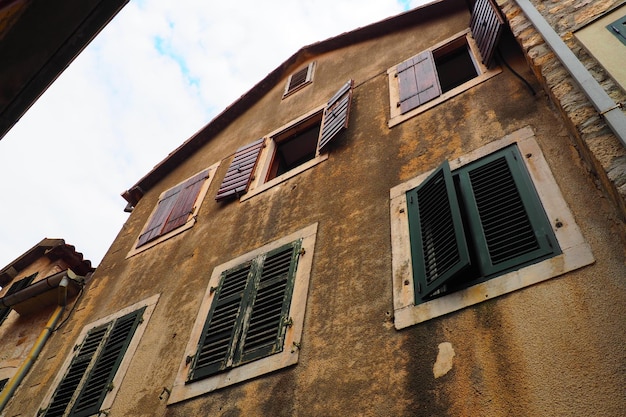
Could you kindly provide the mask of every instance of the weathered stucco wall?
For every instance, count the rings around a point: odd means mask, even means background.
[[[317,67],[313,84],[282,101],[283,84],[278,85],[237,121],[218,135],[143,197],[111,246],[68,325],[52,338],[6,412],[6,416],[32,415],[40,405],[52,379],[71,350],[83,326],[160,292],[160,297],[109,416],[193,416],[198,415],[247,416],[549,416],[579,415],[614,416],[622,413],[626,380],[625,330],[626,280],[624,269],[625,230],[615,206],[595,185],[560,113],[544,93],[533,95],[509,70],[393,128],[388,128],[389,96],[386,69],[467,27],[470,15],[466,12],[316,57]],[[526,126],[531,127],[596,261],[594,265],[484,303],[398,331],[393,326],[389,189],[404,181]],[[169,406],[164,388],[171,389],[213,267],[314,223],[319,222],[298,365]],[[356,81],[349,129],[332,147],[328,160],[248,200],[216,203],[213,199],[235,150],[322,104],[350,77]],[[191,229],[126,260],[127,255],[163,191],[218,161],[223,161]],[[507,35],[502,48],[508,63],[540,90],[512,35]]]

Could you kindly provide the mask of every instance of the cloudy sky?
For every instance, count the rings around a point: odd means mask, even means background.
[[[423,0],[284,0],[221,2],[189,0],[131,0],[113,20],[44,94],[0,143],[0,269],[44,238],[63,238],[97,266],[128,216],[123,210],[125,203],[120,194],[134,184],[180,144],[294,53],[304,46],[386,18],[427,2]]]

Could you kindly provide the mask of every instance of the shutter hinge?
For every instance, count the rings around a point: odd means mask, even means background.
[[[114,385],[111,381],[111,384],[110,382],[106,388],[107,392],[109,392],[113,390],[114,389]]]
[[[74,344],[73,350],[74,352],[80,348],[80,344],[76,344],[75,346]]]
[[[47,411],[47,408],[40,408],[37,412],[37,416],[39,416],[43,414]]]
[[[292,348],[291,347],[291,351],[293,354],[296,350],[300,350],[301,348],[301,344],[302,343],[293,341]]]
[[[290,317],[283,319],[285,327],[292,327],[293,325],[293,319]]]
[[[299,255],[301,256],[305,254],[306,252],[305,248],[300,248],[300,250],[298,252]]]
[[[215,287],[211,286],[210,289],[210,294],[213,294],[218,288],[219,287]]]
[[[418,282],[417,285],[417,289],[419,294],[423,293],[422,292],[421,285],[422,284]]]
[[[192,354],[194,355],[188,355],[185,360],[186,365],[189,365],[194,359],[196,355],[197,354]]]
[[[164,400],[165,398],[165,394],[167,394],[167,398],[169,398],[171,394],[171,390],[166,387],[163,387],[163,389],[159,397],[159,400]]]

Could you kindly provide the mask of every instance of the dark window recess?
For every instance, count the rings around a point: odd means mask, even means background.
[[[284,92],[284,96],[288,95],[306,85],[311,82],[312,77],[312,73],[314,64],[310,63],[307,67],[301,69],[292,74],[289,78]]]
[[[326,105],[324,111],[309,118],[272,137],[276,144],[276,151],[273,156],[268,175],[264,180],[267,181],[312,159],[321,152],[348,126],[352,95],[353,79],[342,86]],[[240,148],[236,152],[215,198],[218,201],[232,197],[236,197],[246,193],[252,180],[264,142],[262,138]]]
[[[139,247],[185,224],[188,220],[194,209],[196,200],[204,182],[208,176],[209,170],[207,169],[195,175],[184,182],[166,191],[161,197],[154,212],[139,238],[137,245]]]
[[[59,417],[63,416],[82,417],[98,414],[105,397],[112,387],[112,382],[137,327],[141,322],[145,307],[100,326],[91,329],[77,350],[74,357],[44,414],[45,417]]]
[[[623,16],[610,24],[606,26],[606,29],[610,31],[622,44],[626,45],[626,16]]]
[[[504,27],[504,19],[501,15],[498,6],[491,0],[477,0],[475,4],[470,23],[471,32],[480,52],[483,64],[487,67],[491,66],[496,48]]]
[[[282,351],[285,332],[288,325],[290,306],[301,241],[299,240],[259,256],[245,263],[224,272],[216,289],[212,304],[199,341],[197,351],[193,358],[190,375],[187,382],[192,382],[220,372]]]
[[[4,379],[0,380],[0,392],[2,392],[4,388],[7,384],[9,380],[9,378]]]
[[[516,145],[504,149],[451,172],[447,161],[438,168],[419,186],[407,192],[409,230],[416,298],[416,304],[458,290],[557,255],[561,252],[549,222]]]
[[[8,296],[17,292],[27,287],[31,284],[38,274],[36,271],[35,273],[29,276],[19,280],[13,283],[9,288],[5,294],[4,297]],[[0,326],[8,316],[11,310],[11,307],[0,307]]]
[[[446,92],[453,89],[478,76],[478,73],[475,66],[468,46],[466,44],[448,53],[434,53],[435,63],[442,93]]]

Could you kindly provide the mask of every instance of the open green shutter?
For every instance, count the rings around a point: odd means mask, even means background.
[[[320,133],[320,137],[318,143],[318,152],[322,151],[340,132],[348,127],[349,116],[352,97],[353,80],[348,80],[340,89],[329,101],[326,106],[323,114],[322,125]]]
[[[156,210],[151,217],[148,224],[140,236],[138,241],[137,248],[155,239],[161,235],[163,226],[169,217],[184,184],[181,184],[176,186],[165,192],[165,193],[157,204]]]
[[[90,330],[68,368],[53,397],[50,404],[45,411],[44,417],[60,417],[64,415],[70,403],[75,397],[75,393],[83,380],[88,369],[100,347],[100,345],[106,334],[110,323]]]
[[[407,112],[441,95],[441,89],[432,52],[427,50],[405,61],[397,66],[397,73],[399,92],[399,106],[402,114]]]
[[[189,218],[189,214],[193,213],[195,203],[201,188],[209,174],[209,170],[207,169],[195,175],[184,182],[180,192],[177,196],[175,203],[172,208],[171,212],[161,230],[161,235],[165,234],[185,224]]]
[[[262,268],[255,280],[256,288],[253,302],[249,309],[249,317],[245,324],[238,353],[238,362],[242,363],[283,351],[284,327],[289,311],[301,241],[297,241],[268,253],[263,259]]]
[[[264,139],[262,138],[240,148],[237,150],[215,197],[216,201],[220,201],[232,197],[238,196],[247,192],[248,188],[253,176],[259,156],[264,145]]]
[[[115,320],[112,329],[105,338],[103,347],[97,357],[96,361],[85,382],[73,408],[72,416],[77,417],[83,417],[97,414],[101,405],[110,389],[111,384],[138,325],[141,321],[145,307]]]
[[[548,220],[516,146],[512,146],[484,158],[459,170],[461,193],[466,205],[472,238],[479,254],[481,275],[488,276],[543,259],[560,251]]]
[[[252,266],[251,261],[232,269],[224,272],[219,286],[203,329],[190,375],[189,381],[200,379],[223,370],[230,366],[229,362],[233,356],[237,338],[240,332],[247,292],[248,282],[250,278]]]
[[[471,32],[481,54],[483,64],[488,67],[491,65],[495,51],[504,27],[504,20],[501,16],[497,7],[491,0],[477,0],[475,4],[470,23]]]
[[[470,259],[458,203],[448,162],[446,161],[438,168],[419,186],[407,192],[406,196],[407,200],[411,249],[415,287],[416,299],[424,299],[430,295],[453,278],[470,264]]]

